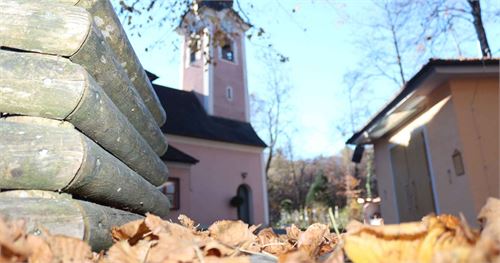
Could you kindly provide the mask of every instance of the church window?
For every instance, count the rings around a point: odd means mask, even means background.
[[[190,55],[190,63],[194,63],[196,60],[196,53],[197,53],[195,50],[191,50]]]
[[[222,59],[229,61],[234,62],[234,50],[232,41],[226,41],[229,42],[222,46],[221,50],[222,54]]]
[[[201,58],[201,41],[197,40],[192,41],[194,42],[189,42],[187,50],[188,53],[186,54],[187,58],[186,57],[187,62],[190,62],[187,64],[192,64],[194,63]]]
[[[232,101],[233,97],[233,91],[232,87],[227,87],[226,90],[226,96],[227,100]]]
[[[164,194],[166,195],[169,200],[171,205],[170,210],[178,210],[180,207],[180,178],[170,177],[166,183],[162,186],[159,187],[160,191]]]

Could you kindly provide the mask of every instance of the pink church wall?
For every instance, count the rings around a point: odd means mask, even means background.
[[[197,55],[201,58],[190,64],[189,57],[189,47],[185,41],[184,45],[182,57],[182,61],[181,65],[185,68],[181,68],[183,71],[183,77],[182,81],[183,85],[182,89],[188,91],[194,91],[200,94],[204,93],[203,81],[204,73],[204,69],[203,65],[204,61],[200,54]]]
[[[191,194],[190,204],[185,211],[181,204],[181,212],[187,211],[189,216],[203,226],[207,226],[218,220],[228,219],[231,220],[237,219],[237,209],[229,204],[231,198],[235,196],[238,186],[245,184],[251,188],[252,198],[252,218],[254,224],[267,223],[266,210],[264,200],[266,193],[264,193],[263,170],[261,154],[262,149],[254,147],[240,146],[234,144],[220,143],[182,137],[181,140],[169,135],[169,143],[173,146],[201,161],[191,167],[191,191],[186,191],[182,185],[180,190]],[[171,176],[175,176],[176,170],[171,170]],[[242,178],[241,173],[247,173],[246,178]],[[174,212],[172,218],[178,214]]]
[[[245,121],[246,115],[245,92],[246,94],[244,79],[244,66],[243,68],[244,59],[242,55],[242,38],[235,38],[234,42],[235,48],[235,63],[221,59],[219,52],[219,48],[215,48],[214,55],[217,59],[217,63],[214,67],[214,80],[213,85],[214,107],[214,115],[242,121]],[[233,100],[228,100],[226,96],[226,90],[229,85],[233,90]]]

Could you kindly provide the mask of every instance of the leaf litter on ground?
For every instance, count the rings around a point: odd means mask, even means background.
[[[213,262],[261,262],[310,263],[314,262],[331,263],[352,262],[356,263],[397,262],[496,262],[500,263],[500,200],[491,197],[479,213],[478,218],[481,224],[481,230],[471,229],[464,219],[448,215],[430,215],[417,222],[380,226],[370,226],[355,222],[350,223],[345,234],[331,233],[329,225],[313,224],[303,231],[293,225],[286,228],[286,234],[277,234],[271,229],[246,224],[241,221],[220,220],[214,223],[207,230],[199,229],[194,221],[185,215],[178,216],[179,224],[164,220],[152,214],[147,214],[145,218],[115,227],[111,231],[114,243],[108,251],[92,252],[88,244],[78,239],[57,235],[50,235],[46,230],[36,235],[25,233],[23,221],[7,221],[0,218],[0,262],[44,262],[123,263],[149,262],[153,263],[188,262],[208,263]]]

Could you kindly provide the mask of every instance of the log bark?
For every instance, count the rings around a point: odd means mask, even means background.
[[[36,190],[34,191],[27,191],[20,190],[16,191],[8,191],[0,193],[0,214],[10,220],[15,220],[20,219],[25,220],[28,233],[38,234],[43,228],[47,230],[52,234],[59,234],[77,238],[89,242],[93,250],[97,252],[109,248],[112,244],[112,239],[110,231],[113,226],[118,226],[134,220],[143,219],[139,215],[107,207],[84,201],[72,199],[70,195]]]
[[[115,58],[113,53],[105,41],[100,31],[93,26],[87,40],[78,52],[70,58],[70,60],[85,67],[101,86],[115,104],[134,125],[155,151],[158,155],[162,155],[166,152],[167,146],[165,137],[149,111],[146,107],[124,71]],[[95,58],[99,58],[98,62]]]
[[[11,117],[0,120],[0,151],[3,155],[0,159],[0,189],[33,189],[55,191],[63,191],[93,202],[142,214],[149,212],[164,217],[168,214],[170,204],[167,197],[127,166],[89,139],[71,127],[67,127],[68,123],[47,119],[31,117]]]
[[[113,103],[88,73],[80,66],[60,57],[38,54],[12,52],[0,50],[0,112],[50,118],[61,120],[67,120],[85,134],[114,155],[147,180],[155,185],[160,185],[165,182],[168,172],[167,167],[149,145],[128,120]]]
[[[30,1],[20,1],[2,0],[0,3],[0,46],[28,50],[35,52],[54,54],[68,57],[76,53],[86,39],[91,27],[92,20],[89,14],[79,7],[69,7],[64,5],[38,6],[41,8],[31,8],[37,5]],[[64,13],[64,17],[60,15]]]
[[[137,56],[134,51],[120,22],[111,4],[108,0],[80,0],[77,5],[86,9],[93,17],[95,24],[101,31],[104,37],[111,47],[116,55],[118,62],[122,65],[130,79],[146,105],[160,126],[164,124],[166,119],[166,114]]]
[[[93,23],[89,14],[82,8],[54,3],[19,0],[1,0],[0,5],[0,46],[22,50],[70,57],[71,61],[81,65],[90,73],[118,108],[128,119],[137,130],[146,140],[158,155],[163,155],[167,149],[166,139],[154,118],[116,58],[113,52],[105,40],[100,31]]]
[[[72,5],[76,5],[86,9],[92,16],[95,23],[102,33],[105,39],[112,49],[115,54],[119,64],[123,66],[129,78],[132,82],[145,104],[157,122],[160,126],[164,124],[166,119],[166,114],[135,52],[115,12],[111,3],[107,0],[51,0],[48,2],[55,2]],[[25,0],[17,0],[20,1],[27,1]]]

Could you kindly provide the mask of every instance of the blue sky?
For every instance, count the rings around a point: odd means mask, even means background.
[[[359,23],[363,21],[366,14],[371,12],[369,1],[336,1],[322,0],[296,1],[292,0],[270,1],[261,0],[255,1],[246,1],[240,0],[241,4],[254,25],[263,27],[270,41],[276,49],[290,58],[286,68],[286,76],[293,87],[290,97],[290,109],[287,113],[287,118],[291,120],[291,137],[296,157],[311,158],[318,155],[331,155],[336,153],[344,146],[345,138],[336,127],[341,125],[347,114],[346,87],[343,81],[343,75],[363,60],[363,52],[354,42],[365,34],[368,38],[371,32],[361,29]],[[130,39],[144,67],[161,77],[156,83],[179,89],[180,52],[171,44],[179,41],[177,34],[167,27],[163,28],[153,27],[143,31],[141,37],[131,36]],[[247,61],[249,93],[261,94],[265,89],[261,61],[257,58],[262,49],[259,42],[247,41]],[[388,81],[376,80],[371,83],[376,91],[370,99],[359,102],[361,107],[368,107],[372,112],[386,103],[398,89],[397,85]],[[489,33],[492,50],[498,50],[498,32]],[[163,40],[162,44],[144,51],[154,40]],[[485,28],[493,30],[494,26]],[[478,53],[473,49],[472,54]]]

